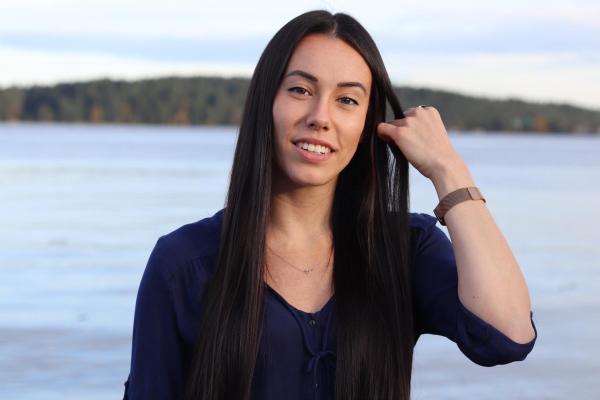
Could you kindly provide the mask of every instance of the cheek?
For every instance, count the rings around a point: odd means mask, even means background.
[[[358,145],[365,126],[365,115],[360,115],[358,116],[354,116],[345,120],[345,131],[349,133],[346,138],[347,146],[354,148]]]
[[[276,144],[282,139],[284,139],[287,132],[288,122],[286,116],[290,115],[289,114],[284,104],[276,98],[273,104],[272,113],[273,117],[273,121],[274,133]]]
[[[285,163],[283,162],[282,155],[284,149],[289,128],[287,127],[286,118],[287,113],[284,105],[278,95],[274,100],[272,109],[273,129],[272,135],[273,141],[273,152],[272,157],[275,165],[280,169],[285,169]]]

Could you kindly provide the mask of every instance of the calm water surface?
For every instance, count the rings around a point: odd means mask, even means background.
[[[94,399],[121,398],[129,367],[133,316],[137,288],[148,256],[158,237],[182,225],[208,216],[223,206],[237,129],[229,127],[200,128],[18,124],[0,126],[0,360],[0,399]],[[589,399],[600,393],[600,254],[598,216],[600,201],[600,137],[502,134],[470,135],[451,132],[451,141],[469,165],[476,182],[488,200],[488,206],[518,259],[529,285],[539,337],[535,348],[525,361],[488,369],[472,363],[446,337],[422,336],[415,349],[413,399]],[[433,185],[411,167],[411,211],[431,213],[438,201]]]

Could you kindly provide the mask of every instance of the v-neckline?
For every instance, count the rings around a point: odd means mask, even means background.
[[[284,297],[268,284],[269,283],[264,282],[264,283],[268,289],[286,305],[290,308],[296,311],[301,314],[308,316],[314,316],[320,314],[333,303],[335,297],[334,293],[319,311],[313,312],[307,312],[299,309],[291,305]]]

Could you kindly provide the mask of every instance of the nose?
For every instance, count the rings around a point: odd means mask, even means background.
[[[327,99],[323,97],[319,98],[315,98],[316,100],[314,105],[311,109],[307,117],[307,124],[311,129],[318,130],[324,129],[325,130],[329,130],[330,126],[330,119]]]

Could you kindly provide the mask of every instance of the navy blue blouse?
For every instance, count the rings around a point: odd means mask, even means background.
[[[125,384],[124,399],[179,399],[182,395],[186,370],[189,366],[200,322],[201,298],[212,275],[218,249],[223,209],[211,217],[185,225],[159,238],[150,256],[139,287],[135,309],[130,373]],[[458,277],[453,249],[450,241],[443,231],[436,226],[437,219],[425,213],[410,213],[411,246],[415,316],[415,335],[428,334],[442,335],[456,343],[461,352],[474,362],[485,367],[523,360],[532,349],[537,338],[537,331],[530,311],[531,322],[536,334],[530,343],[518,344],[464,307],[458,297]],[[270,400],[333,399],[336,349],[335,294],[319,312],[309,313],[296,309],[267,284],[265,299],[265,319],[252,388],[252,399]]]

